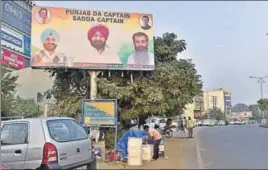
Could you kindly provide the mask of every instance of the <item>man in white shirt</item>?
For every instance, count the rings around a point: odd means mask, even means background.
[[[142,32],[138,32],[132,35],[134,36],[132,37],[134,46],[135,48],[135,53],[131,54],[128,58],[128,65],[154,65],[154,54],[148,51],[148,42],[149,38],[148,38],[147,34],[146,34]]]
[[[60,36],[56,30],[49,28],[44,31],[41,36],[41,41],[43,44],[44,49],[43,49],[36,53],[32,54],[31,60],[32,64],[32,66],[45,66],[43,67],[52,66],[69,66],[72,64],[68,63],[67,57],[63,54],[65,53],[57,52],[56,49],[60,39]]]

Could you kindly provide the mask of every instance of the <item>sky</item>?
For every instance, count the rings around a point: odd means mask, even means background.
[[[174,1],[170,2],[164,1],[73,1],[36,1],[37,5],[42,6],[74,8],[83,8],[101,10],[125,12],[152,13],[154,18],[154,32],[155,36],[160,36],[166,32],[173,32],[177,34],[180,39],[185,39],[187,43],[187,50],[179,55],[180,58],[191,58],[196,65],[196,69],[201,76],[204,83],[204,89],[208,90],[221,87],[225,88],[232,93],[232,104],[240,103],[253,104],[261,97],[260,86],[255,79],[250,79],[249,76],[268,76],[268,36],[265,34],[268,33],[268,2],[262,1],[246,1],[248,2],[237,1],[233,2],[229,1],[199,1]],[[268,98],[268,77],[267,83],[263,85],[263,96]]]

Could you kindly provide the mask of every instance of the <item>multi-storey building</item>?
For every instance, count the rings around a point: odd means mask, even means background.
[[[1,23],[1,61],[4,67],[9,70],[16,70],[25,68],[30,66],[30,60],[31,38],[31,10],[33,5],[35,4],[30,1],[21,0],[23,1],[2,1],[2,5],[1,14],[2,18]]]
[[[203,94],[204,100],[204,110],[207,110],[217,108],[224,112],[225,113],[230,113],[232,105],[231,104],[231,93],[226,90],[227,89],[221,88],[217,88],[219,89],[212,89],[214,90],[204,92],[204,96]]]

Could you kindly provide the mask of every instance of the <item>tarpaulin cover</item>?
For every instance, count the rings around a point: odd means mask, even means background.
[[[131,137],[144,138],[142,137],[148,136],[148,133],[144,131],[132,130],[128,130],[130,131],[125,132],[119,140],[116,146],[116,149],[121,151],[121,157],[123,158],[127,158],[128,156],[128,150],[127,152],[128,146],[128,138]]]

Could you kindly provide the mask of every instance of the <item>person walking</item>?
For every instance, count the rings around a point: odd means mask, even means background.
[[[188,138],[193,138],[193,132],[194,124],[192,119],[190,118],[192,117],[188,117],[187,125],[188,131]]]
[[[153,128],[149,128],[149,127],[150,126],[146,125],[145,124],[144,129],[147,133],[148,132],[150,137],[154,140],[153,153],[153,160],[157,160],[159,157],[159,146],[161,142],[162,139],[161,134],[157,130]]]

